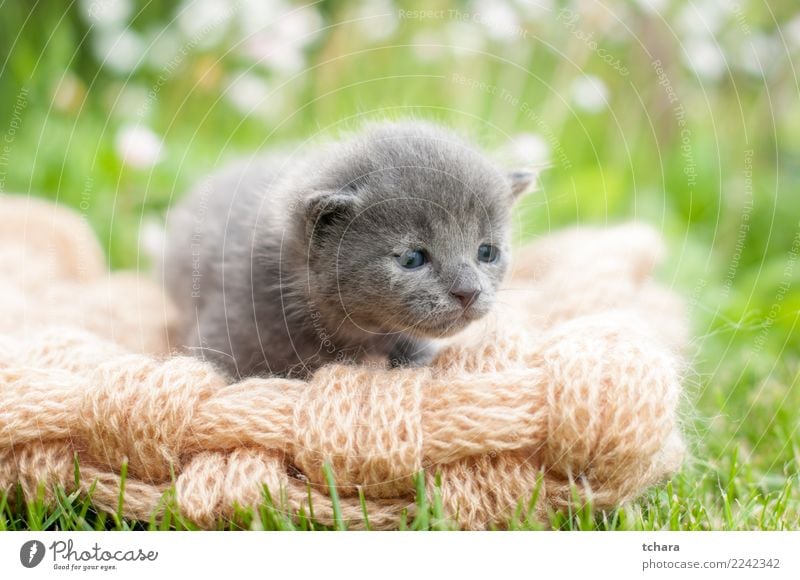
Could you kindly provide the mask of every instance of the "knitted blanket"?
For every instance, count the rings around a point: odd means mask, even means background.
[[[394,528],[403,509],[414,515],[415,479],[421,471],[430,491],[439,475],[446,514],[468,530],[503,524],[540,485],[538,513],[562,508],[573,499],[575,489],[598,508],[610,508],[632,498],[678,469],[685,451],[678,420],[685,327],[682,303],[649,277],[663,250],[659,237],[648,227],[634,224],[605,228],[577,228],[551,234],[520,250],[494,313],[451,340],[428,368],[386,370],[379,365],[328,365],[307,381],[257,377],[229,385],[209,364],[175,353],[168,337],[176,315],[157,283],[132,273],[107,272],[103,255],[85,220],[70,211],[40,200],[0,197],[0,444],[0,493],[19,484],[29,499],[43,486],[49,495],[55,484],[90,492],[97,508],[117,511],[122,463],[127,462],[123,514],[143,520],[163,509],[163,494],[170,488],[183,514],[203,527],[263,499],[263,486],[295,511],[312,501],[314,517],[324,523],[334,516],[323,467],[328,462],[336,480],[343,518],[354,528],[364,524],[358,491],[362,489],[372,528]],[[75,481],[74,456],[80,464],[80,481]]]

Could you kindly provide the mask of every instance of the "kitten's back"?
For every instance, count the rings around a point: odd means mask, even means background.
[[[167,215],[165,247],[162,275],[166,289],[179,309],[185,327],[177,338],[181,346],[198,346],[192,338],[197,322],[197,313],[205,309],[205,302],[221,294],[222,272],[227,276],[226,287],[245,274],[237,271],[249,263],[255,222],[263,220],[278,221],[281,215],[281,200],[269,198],[284,166],[283,155],[267,155],[239,161],[204,179],[178,204],[169,210]],[[243,254],[247,254],[247,259],[242,261]]]

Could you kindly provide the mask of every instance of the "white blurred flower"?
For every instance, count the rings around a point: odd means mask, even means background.
[[[270,90],[268,83],[263,79],[249,72],[244,72],[229,80],[227,89],[224,94],[225,98],[241,112],[247,114],[252,114],[254,110],[261,106]]]
[[[283,0],[238,0],[237,22],[242,37],[247,37],[254,33],[259,32],[279,20],[282,15],[290,10],[292,7]]]
[[[179,9],[177,15],[177,23],[178,27],[185,37],[201,48],[209,48],[215,46],[224,38],[233,15],[236,4],[229,3],[224,0],[185,0]]]
[[[81,0],[80,6],[87,21],[100,28],[118,28],[123,26],[127,21],[131,13],[133,8],[131,0]]]
[[[571,86],[570,94],[573,104],[578,108],[589,113],[597,113],[606,108],[609,94],[607,87],[601,79],[592,75],[585,75],[575,79]]]
[[[265,67],[287,75],[294,74],[304,69],[306,62],[302,47],[294,44],[284,42],[270,34],[264,33],[255,38],[251,38],[246,44],[243,50],[246,55]]]
[[[147,216],[143,220],[139,235],[139,246],[142,252],[151,259],[153,263],[158,264],[163,256],[166,248],[166,238],[164,224],[157,218],[153,216]]]
[[[125,164],[135,168],[142,169],[151,167],[160,161],[162,156],[163,143],[159,136],[148,128],[138,125],[125,125],[118,131],[115,140],[115,148],[118,155]]]
[[[521,27],[519,17],[514,7],[506,0],[474,0],[471,6],[474,12],[474,18],[485,27],[487,33],[492,39],[500,41],[509,41],[518,38]]]
[[[250,36],[243,46],[243,52],[257,62],[271,69],[287,74],[297,73],[306,66],[304,48],[318,38],[323,25],[322,17],[316,9],[310,6],[304,6],[290,11],[275,19],[274,23]]]
[[[768,75],[774,71],[781,58],[784,49],[779,39],[773,36],[758,33],[753,35],[739,44],[739,57],[734,62],[746,72],[751,75],[760,78]]]
[[[793,45],[796,49],[800,48],[800,13],[799,13],[791,19],[785,26],[785,31],[791,45]]]
[[[550,146],[542,136],[532,133],[522,133],[512,138],[500,151],[500,155],[504,163],[508,166],[514,168],[541,168],[546,166],[550,163],[551,150]]]
[[[480,29],[471,23],[460,21],[455,21],[447,25],[446,32],[448,41],[452,46],[453,53],[470,55],[471,53],[484,50],[486,44],[486,40],[484,35]]]
[[[392,36],[398,27],[398,15],[397,10],[392,0],[363,0],[358,5],[351,18],[356,19],[354,23],[360,34],[368,40],[374,42],[384,40]]]
[[[96,57],[103,65],[121,73],[130,73],[140,65],[146,50],[145,42],[137,33],[129,28],[117,30],[101,30],[94,39],[93,47]]]
[[[278,19],[275,31],[287,41],[293,41],[300,45],[306,45],[311,43],[318,38],[323,24],[323,20],[317,9],[312,6],[304,6],[292,9]]]
[[[282,117],[286,108],[286,91],[273,91],[269,83],[257,75],[250,72],[243,72],[229,79],[224,96],[240,113],[249,117],[254,116],[269,121],[276,121]]]
[[[687,66],[695,72],[699,77],[711,80],[719,80],[725,72],[727,67],[725,57],[720,46],[713,39],[697,39],[686,42],[683,47],[682,56]]]
[[[732,4],[715,0],[694,0],[684,5],[676,19],[676,27],[678,32],[690,38],[698,38],[716,35],[722,28],[732,10]]]

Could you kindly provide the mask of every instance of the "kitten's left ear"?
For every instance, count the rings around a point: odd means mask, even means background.
[[[537,174],[535,171],[522,169],[508,172],[507,174],[507,178],[511,186],[512,195],[515,200],[523,194],[531,191],[536,181]]]
[[[305,211],[306,233],[309,239],[318,238],[324,236],[333,224],[352,219],[358,204],[358,200],[355,195],[338,192],[322,191],[311,195],[306,201]]]

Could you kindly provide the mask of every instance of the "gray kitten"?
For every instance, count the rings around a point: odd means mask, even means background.
[[[527,189],[534,175],[529,172],[503,173],[479,151],[449,131],[427,123],[410,121],[370,125],[358,135],[317,148],[301,157],[264,157],[238,164],[206,180],[168,216],[164,274],[168,292],[182,311],[185,325],[178,340],[197,354],[209,359],[237,378],[261,373],[305,377],[325,362],[388,356],[392,365],[423,364],[433,355],[428,339],[452,335],[489,311],[508,265],[510,211],[515,197]]]

